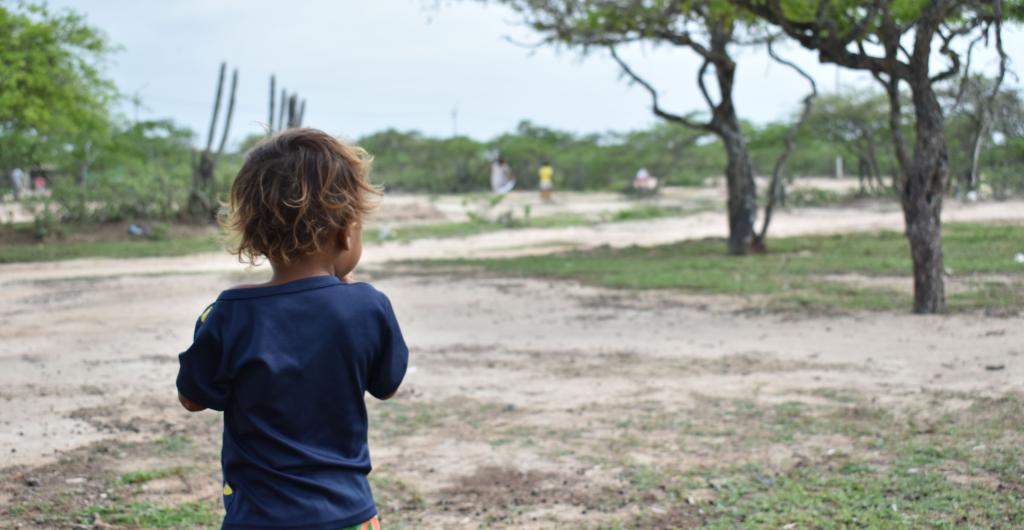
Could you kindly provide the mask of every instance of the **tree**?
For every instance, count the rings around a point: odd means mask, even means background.
[[[88,187],[77,186],[69,182],[54,182],[51,198],[61,221],[69,222],[103,222],[130,219],[169,219],[175,217],[188,198],[191,169],[189,163],[193,132],[168,120],[138,121],[117,120],[111,126],[110,135],[95,152],[95,157],[91,162],[93,170]]]
[[[76,167],[80,184],[84,186],[88,161],[95,156],[94,142],[110,135],[109,105],[118,97],[114,85],[102,74],[101,65],[112,49],[101,31],[88,25],[83,17],[71,11],[52,12],[46,6],[20,2],[0,5],[0,168],[24,165],[57,164]]]
[[[544,36],[544,42],[579,47],[586,51],[596,47],[606,48],[628,78],[641,86],[651,95],[653,114],[667,121],[713,134],[719,138],[727,156],[725,175],[728,189],[729,253],[737,255],[747,254],[756,238],[755,227],[757,204],[754,170],[733,97],[737,64],[732,54],[738,32],[744,23],[727,3],[715,0],[669,0],[654,2],[639,0],[618,1],[606,0],[501,0],[525,16],[528,24]],[[699,56],[703,62],[696,75],[697,85],[708,107],[709,118],[703,121],[694,116],[670,112],[660,106],[658,91],[623,60],[616,47],[636,41],[646,41],[686,48]],[[713,71],[717,91],[717,102],[706,85],[705,76]]]
[[[886,188],[883,178],[883,162],[888,160],[880,150],[891,144],[887,121],[888,103],[885,95],[870,91],[855,91],[849,93],[824,96],[818,101],[807,123],[807,131],[811,134],[827,139],[839,148],[841,152],[857,160],[857,169],[862,191]]]
[[[1002,47],[1001,24],[1005,16],[1002,0],[876,0],[839,2],[827,0],[730,0],[734,4],[776,26],[807,49],[816,50],[821,61],[870,72],[886,90],[890,106],[889,118],[895,155],[900,169],[899,189],[913,265],[914,283],[914,313],[936,313],[945,311],[944,274],[941,223],[942,202],[949,176],[949,157],[944,132],[944,116],[936,92],[936,85],[958,75],[962,61],[961,54],[954,49],[954,42],[972,35],[994,33],[994,41],[1004,69],[1006,60]],[[909,86],[914,112],[914,146],[910,154],[902,129],[903,114],[900,88],[903,83]],[[949,62],[947,70],[937,73],[931,72],[931,61],[936,45]],[[1020,0],[1014,0],[1009,8],[1017,18],[1024,9]]]
[[[985,146],[992,143],[994,133],[1003,138],[1018,136],[1024,125],[1024,108],[1019,91],[1015,89],[996,89],[1000,84],[998,79],[975,74],[964,76],[958,86],[951,86],[939,93],[948,103],[949,122],[947,129],[951,142],[958,145],[961,156],[951,156],[951,164],[961,192],[976,191],[981,183],[980,167]]]

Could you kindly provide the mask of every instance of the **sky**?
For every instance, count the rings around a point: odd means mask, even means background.
[[[308,101],[304,123],[350,139],[384,129],[417,130],[432,136],[466,135],[484,140],[513,130],[521,120],[579,133],[634,130],[648,127],[657,121],[650,111],[650,97],[640,86],[628,84],[605,50],[582,56],[578,51],[526,45],[539,39],[507,8],[470,1],[390,0],[295,0],[285,3],[261,0],[49,0],[52,8],[70,7],[85,15],[90,24],[101,29],[120,50],[111,57],[106,69],[123,94],[138,97],[142,106],[124,105],[127,118],[171,118],[205,135],[209,124],[220,61],[240,70],[236,109],[230,137],[233,145],[249,134],[261,132],[268,116],[269,75],[276,74],[278,86],[297,92]],[[762,50],[740,50],[735,95],[740,117],[759,123],[789,118],[809,89],[806,82],[790,70],[772,62]],[[694,82],[700,59],[687,49],[637,45],[619,53],[661,92],[663,107],[681,114],[706,108]],[[822,91],[872,84],[865,75],[819,63],[812,53],[789,44],[777,47],[780,54],[800,65],[816,78]],[[1008,30],[1005,47],[1011,55],[1024,48],[1024,31]],[[995,65],[994,54],[982,55],[975,62],[992,71]]]

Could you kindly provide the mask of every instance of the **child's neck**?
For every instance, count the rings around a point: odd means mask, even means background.
[[[287,264],[271,262],[273,273],[271,278],[265,285],[276,285],[311,277],[320,276],[330,276],[334,275],[334,266],[329,258],[317,255],[312,255],[299,258],[292,258]]]

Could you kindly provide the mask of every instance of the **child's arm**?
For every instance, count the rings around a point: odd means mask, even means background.
[[[193,343],[186,351],[179,355],[179,370],[176,382],[179,403],[188,411],[195,412],[208,409],[223,411],[227,403],[228,383],[217,321],[218,312],[213,310],[215,306],[211,304],[197,320]]]
[[[383,325],[381,347],[374,359],[370,376],[367,387],[368,392],[379,400],[386,400],[392,398],[398,391],[407,369],[409,352],[389,300],[384,295],[380,293]]]
[[[181,404],[184,408],[190,412],[196,412],[206,410],[206,407],[184,396],[179,390],[178,395],[178,399]]]

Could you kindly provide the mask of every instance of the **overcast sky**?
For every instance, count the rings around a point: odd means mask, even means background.
[[[260,130],[267,117],[269,75],[276,73],[278,84],[307,98],[306,124],[351,138],[387,128],[418,131],[442,137],[456,132],[484,140],[512,129],[522,120],[577,132],[622,131],[646,127],[654,123],[647,92],[622,80],[616,65],[603,51],[584,58],[574,51],[524,48],[507,39],[529,42],[537,39],[509,10],[468,1],[436,2],[419,0],[294,0],[285,3],[266,0],[50,0],[51,7],[74,7],[121,48],[110,63],[108,71],[123,93],[140,96],[144,107],[124,109],[129,118],[137,111],[140,118],[168,117],[206,134],[220,61],[239,69],[240,79],[232,142]],[[807,90],[806,82],[759,51],[743,51],[739,57],[736,103],[742,117],[759,123],[789,117]],[[622,51],[625,57],[663,92],[663,106],[682,113],[702,109],[703,103],[694,83],[698,59],[685,49],[636,47]],[[820,89],[833,92],[837,82],[837,68],[819,64],[815,56],[792,45],[780,47],[780,53],[802,65],[818,80]],[[1006,48],[1013,55],[1024,49],[1024,34],[1016,29],[1008,32]],[[869,84],[862,74],[840,71],[838,81],[844,86]],[[995,60],[990,54],[977,61],[991,68]]]

